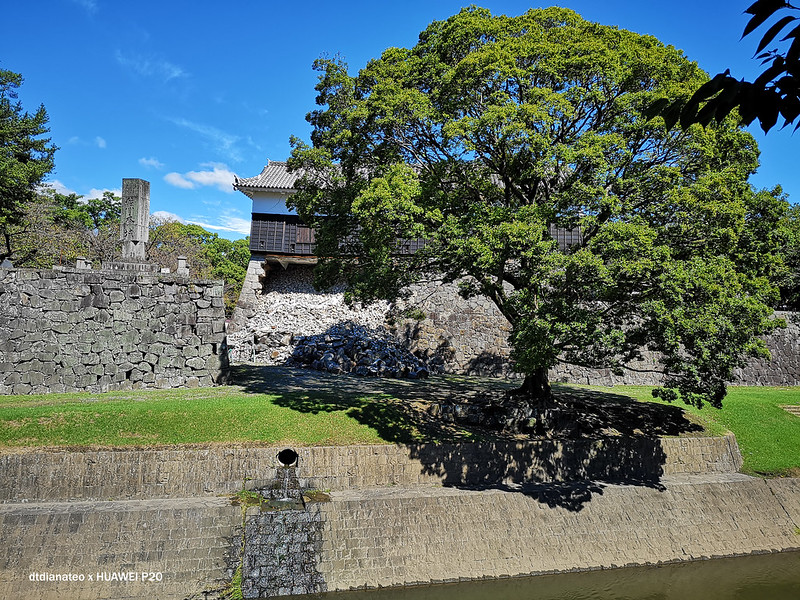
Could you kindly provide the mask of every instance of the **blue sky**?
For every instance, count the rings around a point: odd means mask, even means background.
[[[19,95],[24,107],[31,112],[42,102],[49,113],[52,139],[59,149],[50,183],[58,189],[92,197],[107,189],[119,192],[123,177],[137,177],[151,181],[151,212],[167,212],[236,240],[249,232],[250,199],[231,189],[233,173],[245,178],[259,173],[267,160],[286,160],[291,134],[308,140],[310,130],[303,117],[315,107],[313,60],[323,54],[342,54],[354,72],[389,46],[413,46],[427,24],[454,14],[468,2],[406,0],[402,2],[360,1],[304,2],[175,0],[123,2],[111,0],[38,0],[9,2],[3,9],[4,26],[0,41],[0,67],[21,73],[25,79]],[[651,35],[681,49],[711,75],[730,67],[734,76],[752,78],[760,66],[751,58],[759,37],[739,38],[748,17],[741,13],[752,1],[563,1],[557,4],[574,9],[587,19]],[[761,167],[753,182],[759,188],[781,184],[793,203],[800,197],[800,175],[793,159],[800,137],[776,129],[764,137],[756,125],[750,127],[761,148]],[[479,3],[497,14],[519,15],[529,8],[553,4],[536,2],[494,1]]]

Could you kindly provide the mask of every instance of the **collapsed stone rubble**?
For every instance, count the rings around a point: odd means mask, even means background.
[[[331,327],[326,333],[302,337],[297,341],[287,365],[306,367],[337,374],[342,373],[350,373],[361,376],[369,376],[417,379],[427,377],[429,373],[428,367],[423,361],[401,346],[389,335],[378,329],[370,329],[362,325],[346,323]]]
[[[321,334],[340,323],[354,323],[375,331],[384,326],[390,306],[389,302],[377,302],[367,306],[345,303],[344,288],[320,292],[314,289],[311,270],[291,269],[270,277],[263,292],[256,300],[254,314],[243,327],[229,334],[228,339],[232,360],[239,362],[251,362],[270,365],[284,365],[292,355],[297,341],[305,337]]]

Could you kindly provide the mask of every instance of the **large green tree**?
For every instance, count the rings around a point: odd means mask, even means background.
[[[785,271],[779,281],[779,286],[781,294],[781,306],[794,311],[800,311],[800,205],[793,205],[787,212],[783,228],[780,230],[783,247],[782,255],[785,266]]]
[[[300,175],[292,201],[302,217],[317,228],[318,284],[326,286],[344,278],[359,298],[393,297],[424,274],[437,273],[446,281],[459,282],[463,295],[482,295],[492,300],[512,325],[513,360],[524,375],[523,397],[546,401],[551,397],[547,373],[558,362],[620,370],[644,348],[661,351],[664,384],[654,393],[668,399],[719,406],[733,373],[748,357],[768,354],[758,336],[777,326],[771,317],[777,291],[768,279],[776,267],[773,244],[762,235],[783,213],[783,201],[774,193],[753,191],[747,180],[759,163],[754,139],[729,119],[708,129],[667,130],[662,119],[649,119],[642,113],[658,98],[686,95],[708,78],[679,51],[651,37],[589,22],[567,9],[532,10],[519,17],[496,16],[474,6],[423,31],[415,48],[390,48],[354,76],[339,59],[319,59],[318,108],[307,116],[313,128],[310,146],[294,138],[290,168]],[[550,234],[550,227],[581,228],[581,243],[561,249]],[[397,256],[398,239],[425,238],[428,245],[410,259]]]
[[[0,260],[7,257],[13,250],[9,237],[9,230],[20,224],[27,205],[35,200],[37,188],[54,167],[53,157],[57,148],[51,142],[50,138],[43,137],[48,131],[48,116],[43,104],[32,114],[24,111],[18,99],[17,89],[23,84],[22,75],[0,68],[0,234],[5,237],[5,250],[0,248]]]

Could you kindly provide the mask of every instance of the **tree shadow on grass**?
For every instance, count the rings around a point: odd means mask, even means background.
[[[428,415],[426,398],[438,394],[443,397],[452,394],[479,396],[482,392],[469,385],[467,378],[448,378],[446,385],[437,378],[433,385],[427,380],[403,380],[359,377],[352,375],[335,375],[308,369],[271,366],[237,365],[232,368],[232,383],[248,392],[275,395],[274,404],[304,413],[318,414],[324,412],[342,411],[355,420],[375,430],[383,441],[408,445],[422,441],[444,442],[449,441],[467,441],[488,438],[496,439],[499,435],[481,431],[477,428],[455,426]]]
[[[248,392],[275,395],[274,404],[305,413],[344,411],[355,420],[374,429],[384,441],[409,445],[409,458],[420,461],[422,473],[436,477],[446,486],[470,489],[497,489],[523,493],[549,506],[578,511],[608,484],[638,485],[659,489],[667,457],[658,437],[700,432],[703,428],[689,421],[679,407],[639,402],[624,395],[563,385],[553,386],[570,430],[539,439],[446,421],[432,415],[431,406],[443,403],[468,407],[486,403],[519,383],[514,381],[435,375],[426,380],[404,380],[365,378],[283,367],[239,365],[232,368],[232,382]]]

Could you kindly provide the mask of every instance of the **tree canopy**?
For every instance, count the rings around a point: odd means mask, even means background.
[[[22,267],[49,268],[55,265],[74,264],[76,257],[81,256],[97,263],[118,258],[121,248],[119,237],[120,198],[108,191],[100,198],[85,199],[76,193],[62,194],[48,187],[41,187],[24,206],[21,215],[0,223],[3,239],[0,245],[0,256],[11,256],[15,266]]]
[[[341,59],[318,59],[317,109],[306,117],[313,127],[310,145],[294,138],[289,167],[300,175],[292,202],[303,219],[317,228],[318,282],[323,287],[344,279],[358,299],[392,298],[427,273],[458,284],[464,296],[482,295],[492,300],[511,325],[512,358],[526,378],[522,389],[529,397],[549,398],[548,369],[560,362],[622,370],[644,347],[661,352],[664,385],[653,392],[668,399],[719,406],[733,373],[748,357],[768,354],[759,336],[775,327],[770,306],[778,298],[770,278],[779,267],[773,242],[762,234],[784,214],[785,203],[776,192],[754,192],[747,180],[759,163],[755,140],[728,118],[715,127],[674,131],[643,113],[657,98],[687,95],[708,77],[679,51],[651,37],[586,21],[568,9],[531,10],[519,17],[493,16],[488,10],[471,7],[448,19],[431,23],[413,48],[390,48],[353,76]],[[580,228],[582,243],[561,249],[550,234],[550,227]],[[398,239],[426,238],[425,248],[408,259],[397,256]]]
[[[37,188],[54,167],[53,157],[57,148],[52,144],[50,138],[43,137],[48,131],[48,115],[43,105],[39,106],[35,113],[31,114],[23,110],[17,91],[24,81],[21,75],[5,69],[0,69],[0,228],[4,233],[8,226],[18,225],[27,204],[34,200]]]

